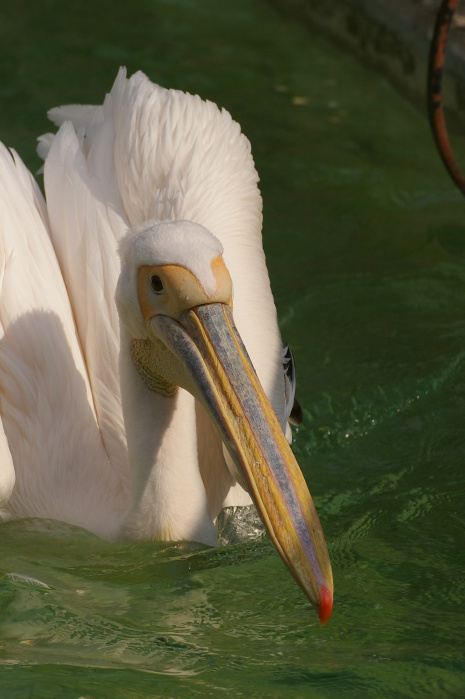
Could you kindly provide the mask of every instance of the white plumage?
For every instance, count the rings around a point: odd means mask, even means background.
[[[262,245],[261,230],[261,199],[249,143],[229,114],[200,98],[154,85],[140,72],[127,79],[123,68],[102,106],[70,106],[53,109],[49,114],[60,130],[40,138],[39,151],[44,158],[46,205],[34,180],[17,155],[0,148],[0,414],[0,510],[3,517],[45,517],[63,520],[109,538],[190,539],[215,544],[214,521],[222,506],[252,502],[236,479],[251,488],[271,535],[287,564],[292,567],[277,540],[284,525],[272,523],[249,474],[244,476],[237,463],[242,460],[261,470],[263,448],[276,437],[287,460],[294,458],[282,443],[266,404],[254,388],[245,402],[267,416],[257,420],[273,435],[242,452],[234,434],[247,435],[256,415],[244,419],[233,395],[243,390],[240,377],[221,399],[222,373],[230,358],[212,361],[221,378],[203,393],[178,361],[177,345],[168,344],[179,331],[199,334],[197,304],[206,304],[213,335],[219,315],[227,325],[232,277],[234,320],[266,394],[283,429],[288,429],[282,346]],[[322,584],[332,589],[330,574],[318,572],[312,584],[300,583],[315,604]],[[257,478],[265,500],[282,486],[272,469]],[[305,554],[311,562],[327,555],[318,521],[308,539],[320,537],[316,553]],[[193,349],[189,359],[203,372],[209,361],[207,349]],[[313,504],[294,505],[298,518],[313,517]],[[248,364],[239,339],[230,345]],[[231,413],[232,427],[216,411]],[[148,365],[137,366],[134,350],[141,356]],[[117,279],[120,318],[114,301]],[[212,302],[226,313],[208,310]],[[253,369],[244,369],[254,386]],[[160,385],[175,387],[169,396]],[[167,316],[163,308],[181,309]]]
[[[1,412],[16,470],[16,487],[6,509],[11,515],[52,517],[85,527],[103,536],[113,536],[130,501],[130,483],[118,371],[119,323],[113,296],[119,273],[118,242],[128,229],[151,219],[164,220],[189,219],[206,227],[225,246],[224,258],[234,282],[234,319],[276,411],[284,418],[284,387],[280,357],[281,345],[261,242],[261,200],[249,143],[228,113],[197,97],[155,86],[140,72],[128,79],[122,69],[102,107],[72,106],[50,110],[50,116],[60,127],[57,135],[42,137],[40,153],[45,156],[44,179],[50,229],[41,193],[15,153],[16,166],[6,151],[2,149],[2,211],[9,210],[10,221],[3,224],[4,249],[0,317],[3,333],[0,355]],[[208,432],[201,447],[206,471],[217,467],[210,462],[223,458],[213,431],[202,413],[198,418]],[[216,515],[227,487],[219,483],[212,514]],[[248,497],[240,493],[228,503],[248,503]],[[66,285],[65,289],[48,236],[49,232]],[[27,396],[23,385],[29,380],[33,384]],[[32,362],[24,366],[26,346]],[[11,328],[11,315],[19,323]],[[43,373],[36,373],[40,361]]]

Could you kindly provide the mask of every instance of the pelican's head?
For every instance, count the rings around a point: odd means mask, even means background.
[[[271,406],[262,388],[233,321],[231,279],[222,257],[222,244],[203,227],[188,221],[161,222],[150,221],[129,232],[120,245],[122,268],[116,292],[116,300],[121,321],[134,340],[149,343],[142,375],[153,377],[152,388],[158,386],[169,395],[178,385],[192,393],[208,411],[226,446],[242,484],[247,488],[278,551],[294,577],[319,612],[320,622],[325,623],[331,614],[333,586],[330,562],[321,526],[308,489],[292,452]]]

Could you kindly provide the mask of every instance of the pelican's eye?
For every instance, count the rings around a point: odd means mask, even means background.
[[[158,275],[152,275],[151,278],[151,287],[154,292],[158,294],[162,293],[164,289],[163,283],[161,279]]]

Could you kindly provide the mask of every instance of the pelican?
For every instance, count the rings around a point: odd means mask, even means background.
[[[128,79],[122,68],[102,106],[63,106],[48,112],[59,131],[40,137],[38,149],[44,160],[45,199],[17,153],[0,147],[0,417],[0,509],[3,519],[29,517],[52,518],[83,527],[106,539],[194,541],[213,546],[218,542],[215,521],[222,507],[255,504],[278,553],[325,623],[331,614],[333,587],[331,568],[322,529],[308,489],[285,436],[294,390],[283,369],[283,349],[262,244],[262,204],[250,144],[228,112],[195,96],[155,85],[140,71]]]

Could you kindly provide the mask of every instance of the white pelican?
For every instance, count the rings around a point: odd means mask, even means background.
[[[283,368],[283,349],[261,241],[261,199],[249,142],[227,112],[197,97],[154,85],[140,72],[127,79],[122,68],[102,106],[69,106],[51,110],[50,116],[60,130],[40,138],[39,151],[44,158],[45,203],[35,182],[16,153],[0,148],[0,327],[0,451],[0,508],[4,518],[34,517],[53,518],[83,527],[103,537],[160,540],[193,540],[214,546],[217,539],[214,521],[223,506],[250,504],[251,496],[280,555],[325,622],[331,613],[333,582],[325,540],[308,490],[284,434],[289,412]]]

